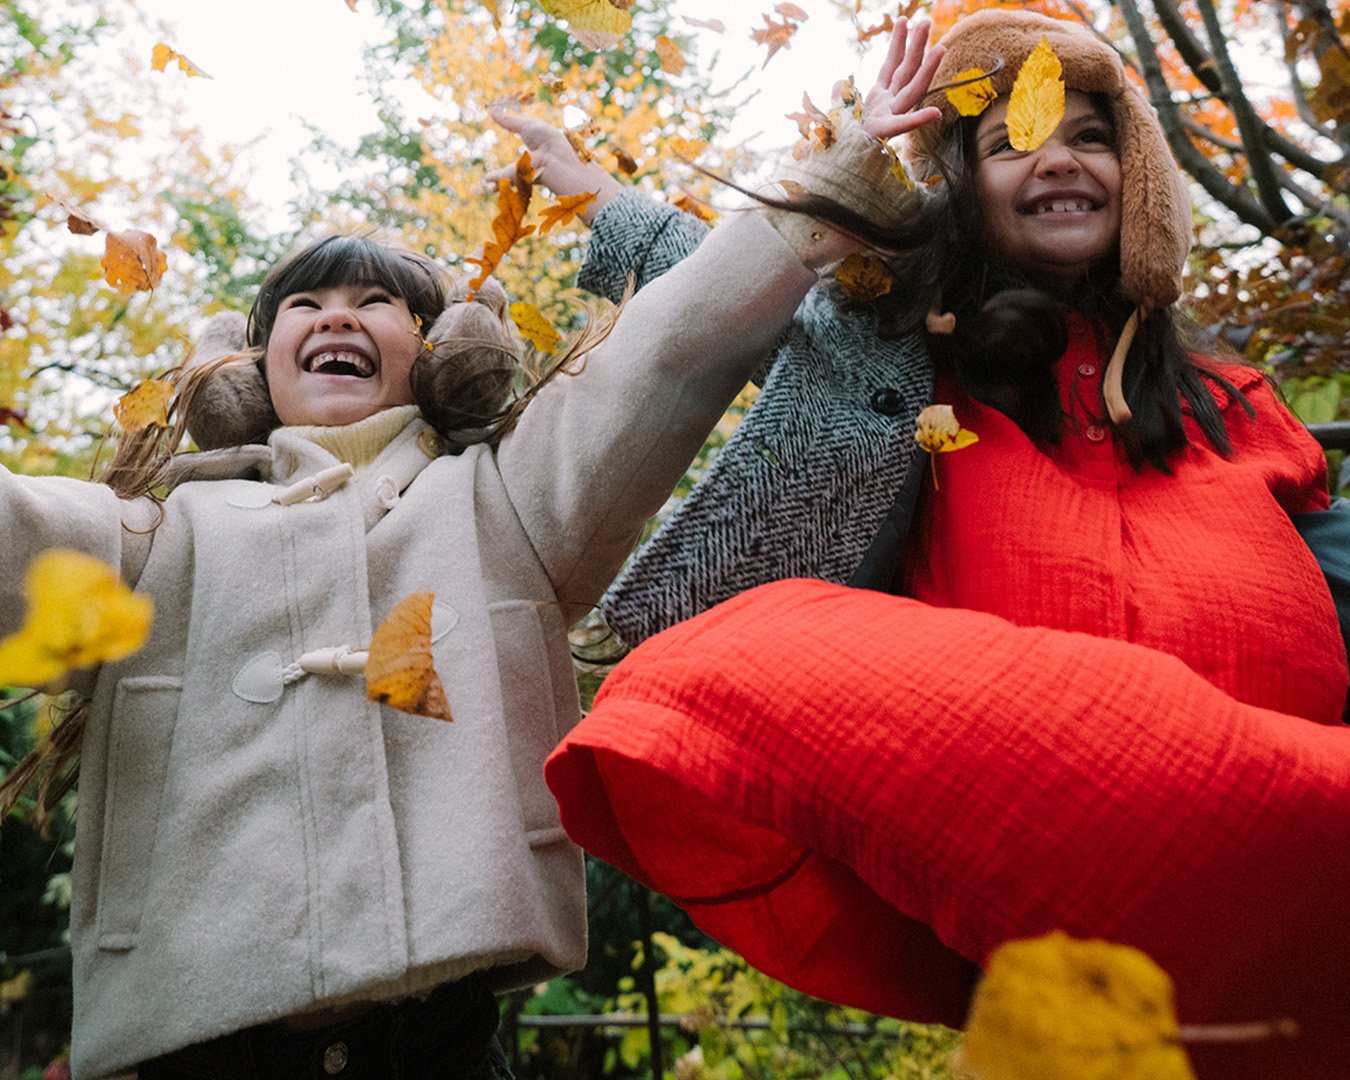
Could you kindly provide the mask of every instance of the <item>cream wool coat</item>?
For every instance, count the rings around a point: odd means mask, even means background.
[[[554,380],[500,447],[429,459],[418,443],[425,424],[417,418],[353,479],[326,497],[286,507],[269,501],[275,490],[338,464],[329,453],[283,428],[271,438],[271,484],[239,479],[185,482],[168,497],[157,529],[149,503],[121,501],[99,484],[0,475],[0,634],[15,630],[24,607],[19,588],[27,562],[44,547],[71,546],[110,562],[156,604],[151,641],[135,656],[94,673],[92,718],[83,748],[72,913],[76,1013],[72,1057],[76,1080],[103,1076],[191,1043],[329,1003],[403,996],[483,968],[497,990],[532,983],[584,963],[585,913],[581,853],[566,840],[541,774],[542,759],[579,715],[564,629],[594,604],[637,536],[816,279],[759,215],[745,214],[715,232],[700,250],[638,295],[579,376]],[[450,725],[368,703],[361,679],[311,674],[278,690],[275,701],[246,700],[234,691],[245,666],[278,669],[311,649],[363,645],[392,604],[413,591],[434,591],[438,606],[434,659],[456,720]]]

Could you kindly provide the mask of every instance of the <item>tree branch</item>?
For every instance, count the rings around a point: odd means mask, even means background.
[[[1227,42],[1212,0],[1196,0],[1210,43],[1211,53],[1217,68],[1223,93],[1235,117],[1246,152],[1250,174],[1256,186],[1259,200],[1266,211],[1275,221],[1282,224],[1293,215],[1283,197],[1272,160],[1265,148],[1261,122],[1245,93],[1227,48]]]
[[[1310,108],[1307,101],[1307,90],[1297,70],[1297,57],[1290,53],[1290,33],[1288,15],[1288,0],[1281,0],[1281,3],[1271,5],[1271,11],[1281,35],[1281,41],[1284,48],[1285,62],[1296,112],[1301,121],[1318,133],[1330,139],[1330,133],[1325,130]]]
[[[1178,108],[1171,99],[1169,87],[1162,71],[1155,46],[1149,34],[1136,0],[1117,0],[1138,54],[1140,69],[1170,145],[1181,165],[1204,189],[1210,196],[1233,212],[1240,220],[1267,235],[1274,235],[1278,223],[1260,204],[1240,188],[1232,184],[1201,152],[1186,134]]]

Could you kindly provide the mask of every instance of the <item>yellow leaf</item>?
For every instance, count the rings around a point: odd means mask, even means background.
[[[173,393],[173,386],[161,380],[145,380],[121,397],[114,407],[114,416],[124,431],[131,434],[150,426],[163,428],[168,426],[168,405]]]
[[[1103,941],[1080,941],[1057,931],[1043,937],[1006,943],[992,954],[968,1016],[964,1054],[966,1067],[976,1080],[1020,1080],[1056,1077],[1077,1080],[1194,1080],[1194,1074],[1180,1040],[1171,979],[1140,950]]]
[[[434,593],[415,593],[398,602],[372,635],[365,667],[368,698],[401,711],[449,721],[453,719],[442,684],[434,669],[431,652],[431,618]]]
[[[597,192],[584,192],[579,194],[558,197],[557,201],[542,210],[538,234],[543,235],[556,226],[565,226],[580,214],[584,213],[597,196]]]
[[[517,163],[513,179],[503,178],[498,180],[498,211],[492,222],[494,239],[485,243],[483,254],[477,257],[466,257],[464,261],[479,266],[480,272],[468,284],[467,300],[472,300],[477,291],[500,264],[505,255],[516,241],[532,234],[536,227],[523,224],[532,194],[533,171],[528,150],[524,151]]]
[[[631,5],[631,0],[540,0],[541,5],[550,15],[567,21],[573,29],[595,31],[605,34],[624,34],[631,26],[631,16],[627,10]]]
[[[149,633],[153,610],[150,598],[134,594],[122,582],[116,571],[96,558],[71,550],[53,549],[42,552],[29,567],[24,588],[28,608],[22,629],[0,642],[0,685],[40,686],[54,682],[73,670],[125,657],[142,647]]]
[[[847,256],[835,270],[834,277],[840,283],[844,294],[855,300],[870,301],[890,293],[894,280],[882,260],[873,256],[855,252]]]
[[[654,47],[659,59],[662,70],[669,74],[678,75],[684,71],[686,64],[685,58],[680,48],[672,39],[665,35],[658,35],[655,40]]]
[[[983,69],[975,66],[956,75],[952,81],[962,83],[969,79],[974,81],[946,89],[946,97],[962,116],[980,116],[997,97],[990,77],[984,76]]]
[[[107,232],[105,239],[105,253],[101,261],[107,283],[125,294],[151,290],[158,284],[167,267],[166,256],[158,248],[155,238],[149,234],[138,230],[128,230],[120,233]]]
[[[0,982],[0,1015],[10,1007],[24,1000],[27,996],[34,978],[30,969],[22,969],[14,977]]]
[[[210,77],[185,56],[161,41],[153,47],[152,52],[151,64],[152,70],[163,72],[170,62],[176,61],[179,69],[189,77]]]
[[[1043,37],[1019,71],[1011,92],[1006,120],[1009,142],[1018,151],[1032,151],[1041,145],[1058,127],[1063,118],[1065,107],[1065,88],[1062,78],[1062,66],[1047,39]]]
[[[674,137],[667,141],[667,147],[673,155],[688,162],[693,162],[700,156],[707,147],[707,142],[703,140]]]
[[[560,335],[543,314],[533,305],[524,301],[512,302],[509,310],[513,321],[521,333],[526,338],[541,352],[551,352],[560,340]]]

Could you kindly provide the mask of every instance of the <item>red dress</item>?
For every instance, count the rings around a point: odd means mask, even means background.
[[[1290,1044],[1192,1052],[1202,1077],[1340,1078],[1350,1049],[1350,921],[1343,912],[1350,867],[1350,729],[1335,723],[1346,689],[1345,655],[1325,584],[1285,513],[1324,506],[1317,449],[1257,378],[1238,368],[1224,371],[1259,411],[1254,422],[1223,400],[1235,458],[1215,455],[1186,419],[1195,446],[1177,457],[1173,475],[1132,471],[1094,416],[1096,352],[1079,339],[1061,365],[1072,414],[1061,446],[1040,452],[1000,413],[957,401],[958,417],[981,441],[937,460],[941,489],[925,502],[922,540],[930,561],[912,585],[927,602],[808,581],[777,582],[750,591],[644,642],[607,680],[592,710],[545,766],[569,833],[587,849],[682,903],[700,926],[770,974],[818,996],[909,1019],[962,1023],[979,963],[1002,941],[1058,930],[1140,946],[1173,975],[1182,1023],[1295,1016],[1305,1034]]]

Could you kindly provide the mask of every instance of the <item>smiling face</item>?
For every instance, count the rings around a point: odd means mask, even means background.
[[[974,186],[987,242],[992,251],[1017,269],[1067,285],[1081,278],[1094,264],[1116,252],[1121,224],[1121,169],[1112,127],[1086,93],[1069,90],[1063,120],[1054,133],[1034,151],[1017,151],[1008,143],[1006,128],[1007,98],[1001,98],[987,109],[975,131]]]
[[[266,375],[273,405],[283,425],[341,425],[361,420],[385,408],[414,402],[409,373],[421,349],[421,338],[406,302],[381,285],[339,284],[293,293],[283,298],[276,312],[265,354]]]

